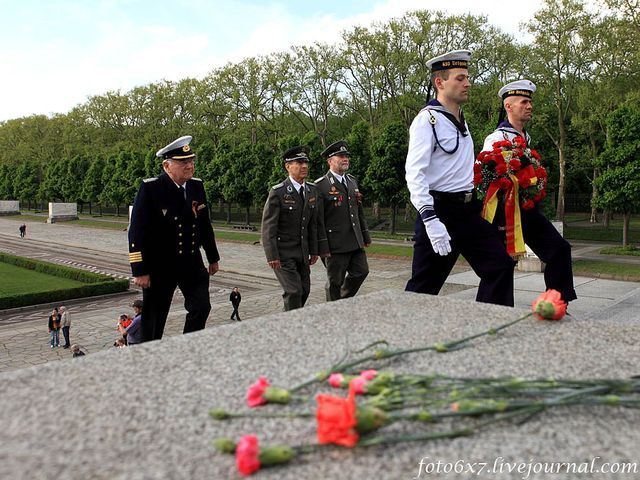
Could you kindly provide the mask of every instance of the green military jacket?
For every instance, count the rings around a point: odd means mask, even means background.
[[[319,198],[319,213],[321,217],[320,225],[324,228],[325,235],[320,234],[320,237],[326,237],[326,241],[319,241],[319,250],[321,255],[328,253],[345,253],[364,248],[365,244],[370,244],[371,240],[362,205],[362,197],[358,187],[357,180],[350,173],[344,176],[347,182],[347,187],[340,183],[330,170],[326,175],[317,179],[315,183]]]
[[[267,261],[280,260],[291,258],[299,258],[301,254],[303,259],[307,263],[310,255],[318,255],[318,234],[317,195],[316,186],[309,182],[304,182],[305,194],[304,202],[288,177],[284,182],[279,183],[271,188],[263,210],[261,238]]]

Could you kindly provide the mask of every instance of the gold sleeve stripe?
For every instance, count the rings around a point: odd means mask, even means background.
[[[131,252],[133,253],[129,253],[129,257],[130,263],[135,263],[142,262],[142,253],[140,252]]]

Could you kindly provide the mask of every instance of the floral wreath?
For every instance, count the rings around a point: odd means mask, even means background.
[[[546,196],[547,174],[546,170],[541,163],[541,157],[537,151],[528,147],[524,138],[516,135],[511,141],[507,139],[494,142],[492,151],[483,151],[479,153],[474,165],[474,183],[480,196],[484,198],[483,217],[492,223],[501,200],[504,200],[503,205],[505,210],[507,250],[512,256],[521,256],[525,251],[520,218],[520,208],[524,210],[530,210]]]

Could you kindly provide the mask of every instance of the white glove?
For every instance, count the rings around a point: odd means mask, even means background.
[[[445,226],[436,216],[424,222],[427,234],[431,242],[434,252],[442,256],[448,255],[452,251],[450,243],[451,238]]]

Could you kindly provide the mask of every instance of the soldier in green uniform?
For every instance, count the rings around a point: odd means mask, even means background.
[[[310,266],[316,262],[318,257],[317,194],[315,185],[304,181],[308,174],[309,147],[299,146],[287,150],[283,155],[284,165],[289,175],[287,179],[271,188],[263,210],[262,223],[262,242],[268,264],[273,270],[284,291],[283,296],[285,311],[303,307],[310,293]]]
[[[319,242],[319,251],[327,270],[326,296],[327,302],[355,296],[369,272],[367,259],[364,248],[370,246],[371,240],[363,211],[362,198],[356,179],[348,173],[350,153],[346,142],[341,140],[330,145],[321,154],[326,158],[329,166],[329,171],[315,182],[318,191],[319,213],[322,218],[320,225],[324,226],[324,236],[321,232],[319,237],[326,237],[326,241]]]

